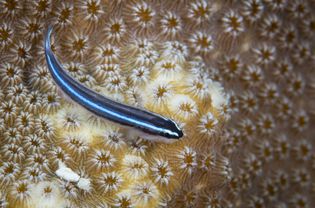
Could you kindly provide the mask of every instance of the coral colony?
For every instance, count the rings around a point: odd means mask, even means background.
[[[0,207],[17,208],[82,208],[128,207],[145,208],[157,207],[238,208],[314,208],[315,180],[314,126],[315,62],[315,3],[311,0],[94,0],[63,1],[43,0],[0,0]],[[143,137],[141,133],[98,117],[83,108],[64,94],[53,80],[47,66],[44,48],[44,36],[50,24],[55,28],[51,38],[51,48],[67,73],[84,86],[115,101],[151,111],[176,121],[185,134],[182,138],[172,143],[157,142]]]

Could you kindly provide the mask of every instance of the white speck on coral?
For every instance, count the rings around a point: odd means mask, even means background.
[[[78,182],[80,178],[80,176],[76,173],[74,172],[63,163],[64,162],[59,161],[58,166],[59,166],[55,173],[57,174],[57,176],[67,181],[76,182]]]
[[[58,168],[55,173],[56,173],[57,176],[67,181],[74,182],[77,184],[77,187],[86,191],[89,191],[91,188],[90,179],[84,178],[82,178],[76,173],[65,165],[63,162],[59,161],[58,164],[59,167]]]
[[[80,178],[78,182],[77,183],[78,188],[79,188],[88,192],[89,191],[91,190],[91,184],[90,179],[84,178]]]

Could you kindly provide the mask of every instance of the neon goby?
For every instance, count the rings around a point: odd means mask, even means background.
[[[53,30],[52,26],[50,26],[47,31],[44,44],[46,61],[50,72],[55,82],[64,93],[74,101],[97,116],[119,124],[121,125],[135,128],[147,134],[161,137],[166,140],[175,140],[182,137],[183,133],[175,121],[158,114],[142,109],[134,107],[114,101],[93,91],[94,90],[89,89],[70,76],[64,69],[55,56],[51,49],[50,37]]]

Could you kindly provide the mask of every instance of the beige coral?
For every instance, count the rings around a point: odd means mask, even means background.
[[[32,1],[0,0],[0,156],[0,207],[61,207],[278,207],[314,207],[312,195],[314,191],[314,145],[312,140],[314,117],[314,45],[315,23],[313,14],[315,10],[312,0],[246,0],[242,1],[198,0],[189,1],[181,0],[153,0],[111,1],[107,0],[67,1],[36,0]],[[152,142],[138,133],[96,117],[65,97],[54,83],[46,66],[43,48],[43,35],[47,26],[52,24],[56,27],[52,40],[52,48],[70,75],[86,86],[105,96],[124,103],[153,111],[174,119],[182,126],[185,135],[182,140],[171,144]]]

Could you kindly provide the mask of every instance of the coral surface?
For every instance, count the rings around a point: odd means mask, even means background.
[[[314,131],[315,55],[315,3],[311,0],[121,0],[79,0],[75,1],[45,0],[0,0],[0,207],[19,208],[129,207],[201,207],[213,208],[314,207],[315,177]],[[104,96],[123,103],[152,111],[173,119],[182,126],[184,138],[171,144],[151,141],[135,131],[96,117],[66,97],[55,84],[47,67],[43,47],[43,38],[48,25],[53,25],[52,49],[68,73],[82,84]]]

